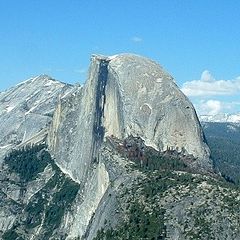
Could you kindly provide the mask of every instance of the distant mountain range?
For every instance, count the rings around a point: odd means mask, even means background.
[[[208,145],[211,151],[211,157],[213,160],[215,168],[218,169],[222,176],[227,180],[236,184],[240,184],[240,152],[239,148],[240,144],[240,113],[232,114],[225,114],[221,114],[213,115],[205,115],[199,116],[200,121],[203,128],[205,137]]]
[[[201,122],[223,122],[236,123],[240,123],[240,113],[232,114],[220,113],[222,114],[210,115],[200,115],[199,118]]]
[[[225,177],[226,179],[235,183],[240,184],[240,147],[239,149],[240,143],[240,122],[202,122],[202,126],[204,131],[205,138],[211,151],[211,156],[213,160],[215,168],[216,168],[220,171],[221,175]]]

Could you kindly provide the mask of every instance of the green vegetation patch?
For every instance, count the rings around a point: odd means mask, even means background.
[[[17,234],[19,233],[17,233],[13,230],[12,229],[10,230],[3,234],[5,235],[1,236],[3,237],[3,240],[26,240]]]
[[[79,189],[79,184],[75,182],[68,177],[63,174],[58,170],[52,178],[48,182],[42,190],[35,195],[25,209],[27,216],[26,220],[23,224],[25,225],[27,229],[31,229],[42,224],[43,229],[42,238],[45,239],[49,239],[52,235],[53,231],[59,227],[63,218],[66,209],[69,209],[77,194]]]
[[[127,219],[119,224],[116,228],[101,229],[98,232],[95,240],[136,239],[150,239],[154,240],[163,239],[167,237],[166,225],[164,223],[165,209],[160,204],[160,199],[167,190],[173,187],[187,185],[191,183],[195,185],[194,179],[190,173],[177,174],[170,171],[162,169],[154,172],[149,170],[146,178],[137,178],[131,188],[124,187],[123,193],[118,198],[121,206],[119,211],[123,211],[127,215]]]
[[[15,150],[14,150],[4,159],[4,163],[8,166],[9,170],[18,174],[22,182],[28,182],[34,180],[37,176],[37,174],[43,171],[48,164],[52,162],[51,156],[50,155],[45,149],[46,145],[42,144],[41,145],[27,146],[21,149]]]
[[[10,229],[2,235],[3,240],[26,239],[39,227],[41,226],[41,230],[39,233],[40,239],[48,239],[53,236],[54,232],[60,225],[66,210],[69,210],[79,190],[79,184],[75,182],[70,178],[61,172],[61,171],[55,163],[46,149],[46,145],[36,145],[38,146],[27,147],[20,150],[14,150],[5,160],[5,164],[7,164],[9,169],[17,173],[23,183],[30,181],[36,178],[37,174],[43,171],[46,166],[50,164],[55,173],[48,181],[44,187],[34,195],[31,198],[28,204],[24,206],[20,217],[16,221],[11,229]]]
[[[233,182],[239,185],[240,183],[240,126],[235,124],[227,123],[218,123],[203,123],[203,127],[207,142],[210,148],[211,152],[211,157],[213,160],[216,168],[219,169],[225,179],[230,182]]]
[[[127,239],[149,239],[153,240],[162,239],[167,239],[168,235],[166,223],[168,225],[173,221],[174,226],[181,226],[181,234],[185,235],[189,239],[207,239],[209,234],[212,232],[211,225],[206,217],[211,218],[211,207],[207,206],[213,203],[217,193],[211,194],[212,189],[221,189],[225,186],[234,190],[234,186],[229,186],[224,179],[218,178],[213,178],[212,175],[203,175],[198,173],[196,169],[191,168],[191,163],[196,160],[190,156],[186,156],[175,151],[169,150],[163,153],[159,153],[151,149],[144,148],[139,144],[135,146],[133,140],[130,144],[126,143],[124,148],[120,146],[120,153],[125,154],[126,157],[135,163],[130,165],[134,171],[140,171],[141,173],[133,182],[131,186],[122,184],[122,189],[117,199],[119,207],[115,213],[120,214],[120,220],[118,226],[111,226],[111,222],[105,221],[105,227],[99,230],[94,240]],[[171,214],[177,214],[180,206],[187,207],[184,211],[188,214],[184,220],[175,218],[177,216]],[[223,201],[232,206],[235,203],[226,195]],[[205,205],[199,205],[194,201],[202,197],[205,201]],[[189,194],[199,190],[202,194],[198,195],[198,192],[194,195]],[[204,188],[209,185],[213,188]],[[224,203],[218,202],[219,206]]]
[[[96,238],[93,240],[109,240],[130,239],[164,239],[166,236],[166,228],[164,224],[164,217],[165,209],[159,209],[153,213],[145,212],[144,207],[137,202],[136,202],[131,205],[130,212],[129,221],[125,221],[121,226],[115,229],[111,228],[106,230],[102,229],[98,232]]]

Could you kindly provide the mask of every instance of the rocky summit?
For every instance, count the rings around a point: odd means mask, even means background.
[[[4,155],[8,150],[20,144],[28,142],[34,137],[37,142],[37,136],[46,135],[47,128],[50,124],[60,94],[65,94],[73,87],[71,86],[57,81],[46,75],[41,75],[34,78],[31,78],[5,91],[0,93],[0,163]]]
[[[240,193],[238,187],[231,183],[226,182],[219,172],[215,173],[208,146],[193,105],[179,89],[174,80],[160,65],[147,58],[131,54],[121,54],[109,57],[100,55],[92,55],[87,82],[82,86],[73,86],[56,81],[45,75],[30,79],[0,94],[0,130],[1,134],[0,145],[1,170],[0,175],[0,234],[1,239],[106,239],[240,239],[239,220],[240,209],[239,205]]]
[[[113,136],[120,139],[124,139],[128,136],[140,137],[144,140],[146,145],[150,146],[158,150],[164,151],[168,149],[180,151],[185,151],[198,159],[197,162],[201,167],[208,168],[212,167],[209,158],[209,150],[204,140],[203,134],[197,117],[194,109],[191,103],[179,89],[170,75],[163,70],[161,66],[146,58],[134,55],[127,54],[117,55],[118,56],[108,57],[94,55],[92,58],[88,79],[84,87],[75,93],[75,97],[65,98],[61,99],[56,110],[49,136],[49,146],[51,150],[56,157],[58,163],[76,179],[80,181],[85,175],[92,160],[98,158],[98,151],[104,139],[109,136]],[[74,134],[65,134],[71,132]]]

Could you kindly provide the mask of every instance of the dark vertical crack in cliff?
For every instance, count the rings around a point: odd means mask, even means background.
[[[108,77],[108,66],[109,60],[104,59],[100,59],[98,74],[97,78],[96,95],[96,101],[94,117],[93,136],[94,140],[93,151],[93,161],[98,161],[97,152],[103,140],[105,130],[103,125],[104,109],[105,104],[106,100],[106,93],[105,95],[107,81]]]

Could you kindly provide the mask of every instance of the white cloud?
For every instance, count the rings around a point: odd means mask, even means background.
[[[238,111],[240,104],[237,102],[231,101],[233,102],[226,102],[219,100],[212,99],[208,100],[200,100],[199,102],[195,102],[194,105],[198,114],[201,115],[215,115],[221,113],[234,112],[238,112]]]
[[[212,82],[216,80],[214,78],[208,70],[206,70],[204,71],[203,72],[201,76],[201,81],[206,82]]]
[[[201,114],[211,115],[215,115],[219,113],[223,110],[223,106],[222,102],[221,102],[217,100],[207,100],[209,101],[204,101],[204,102],[202,101],[199,105],[198,107],[197,105],[198,112],[199,110]]]
[[[184,83],[181,89],[183,91],[185,95],[192,97],[193,96],[216,96],[233,95],[239,93],[240,93],[240,77],[230,80],[217,80],[213,77],[209,71],[205,70],[202,74],[200,80],[196,80],[190,81]]]
[[[131,42],[132,41],[136,43],[139,43],[143,41],[143,39],[137,36],[135,36],[131,38]]]

